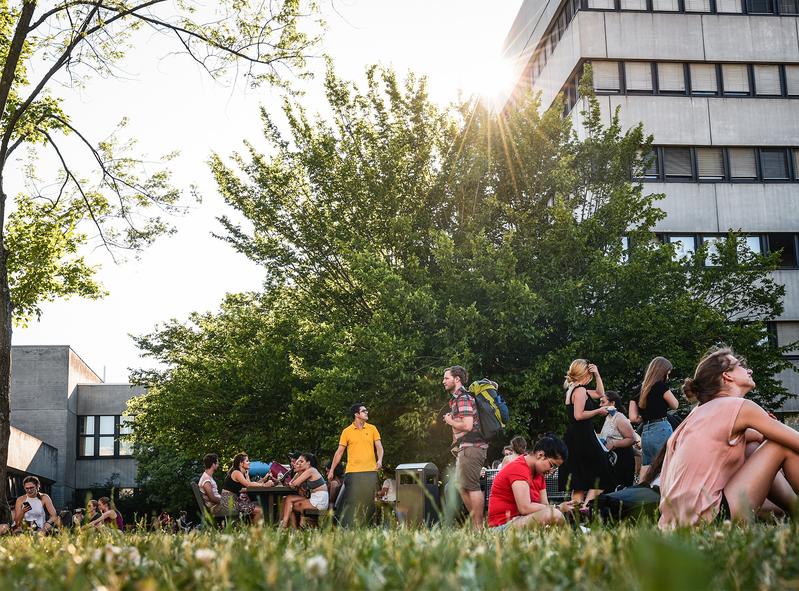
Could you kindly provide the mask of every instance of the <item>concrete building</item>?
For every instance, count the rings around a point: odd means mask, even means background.
[[[143,393],[143,389],[124,384],[106,384],[69,346],[14,346],[12,350],[11,417],[12,430],[9,464],[13,475],[33,474],[43,478],[58,509],[81,505],[86,491],[108,488],[111,482],[116,489],[131,489],[135,487],[136,463],[132,457],[130,443],[121,438],[132,428],[132,418],[126,415],[127,400]]]
[[[665,240],[680,243],[680,250],[687,253],[733,228],[746,234],[749,247],[760,252],[782,251],[782,262],[775,278],[786,287],[785,311],[772,321],[772,331],[781,346],[799,339],[799,23],[799,0],[525,0],[505,41],[505,56],[517,65],[518,82],[506,108],[512,108],[513,99],[529,89],[541,93],[542,108],[548,108],[561,92],[566,98],[566,108],[580,131],[577,85],[585,64],[591,62],[596,90],[606,122],[620,105],[622,126],[629,128],[643,120],[646,131],[654,135],[655,161],[645,177],[647,191],[667,195],[658,205],[668,215],[654,228]],[[790,391],[799,394],[799,374],[787,370],[780,376]],[[791,399],[782,410],[799,412],[799,399]],[[799,365],[799,350],[793,350],[790,359]]]

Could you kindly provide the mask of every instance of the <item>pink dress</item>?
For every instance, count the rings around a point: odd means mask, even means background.
[[[683,525],[693,525],[701,521],[712,521],[718,515],[724,487],[745,462],[745,438],[743,434],[732,440],[732,431],[739,412],[744,402],[744,398],[720,397],[703,404],[694,409],[667,441],[667,451],[661,474],[660,528],[667,528]]]

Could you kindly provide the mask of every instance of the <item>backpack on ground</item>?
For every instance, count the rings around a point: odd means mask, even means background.
[[[494,382],[485,378],[474,382],[469,386],[468,391],[475,398],[480,424],[480,432],[485,441],[489,442],[502,436],[504,428],[509,418],[509,408],[498,392],[498,385]]]

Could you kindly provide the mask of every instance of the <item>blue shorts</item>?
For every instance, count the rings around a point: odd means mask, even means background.
[[[642,433],[642,465],[646,466],[650,465],[672,433],[673,429],[669,421],[665,418],[651,422],[644,425]]]

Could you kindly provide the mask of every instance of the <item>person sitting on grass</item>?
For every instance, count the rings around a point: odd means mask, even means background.
[[[284,528],[290,526],[295,529],[297,525],[295,512],[301,512],[307,509],[314,509],[325,512],[329,505],[329,493],[326,481],[319,471],[316,457],[310,453],[301,453],[297,459],[295,465],[295,476],[287,485],[293,488],[303,487],[310,491],[310,499],[300,495],[288,495],[284,501],[282,519],[279,527]]]
[[[520,456],[525,454],[527,449],[527,442],[525,438],[521,436],[516,436],[511,439],[509,447],[510,449],[510,453],[503,453],[504,456],[500,465],[500,469],[504,467],[516,459]]]
[[[23,481],[25,494],[17,498],[15,505],[15,533],[20,533],[23,526],[47,534],[51,533],[57,522],[57,514],[51,499],[49,495],[40,492],[40,482],[36,476],[28,476]]]
[[[114,527],[120,530],[124,530],[124,521],[120,513],[112,507],[110,499],[107,497],[101,497],[98,501],[98,508],[100,512],[100,516],[90,522],[89,526],[97,528],[106,527],[104,526]]]
[[[572,511],[575,506],[575,501],[565,501],[556,508],[548,504],[545,476],[558,468],[568,456],[568,450],[565,444],[552,434],[548,434],[538,441],[532,450],[525,453],[499,471],[493,482],[489,499],[488,518],[488,526],[496,532],[511,527],[516,528],[533,527],[543,525],[560,525],[565,523],[564,512]]]
[[[72,517],[72,522],[74,527],[78,527],[89,524],[92,521],[100,517],[101,513],[98,507],[98,501],[94,499],[88,499],[86,509],[82,508],[76,509],[74,514]]]
[[[698,400],[699,404],[676,429],[666,443],[666,455],[661,476],[660,528],[668,528],[725,520],[748,521],[761,509],[782,509],[790,512],[796,505],[799,488],[799,433],[778,421],[757,404],[744,398],[755,386],[750,368],[729,347],[721,347],[710,350],[698,364],[693,378],[685,378],[682,391],[689,400]]]

